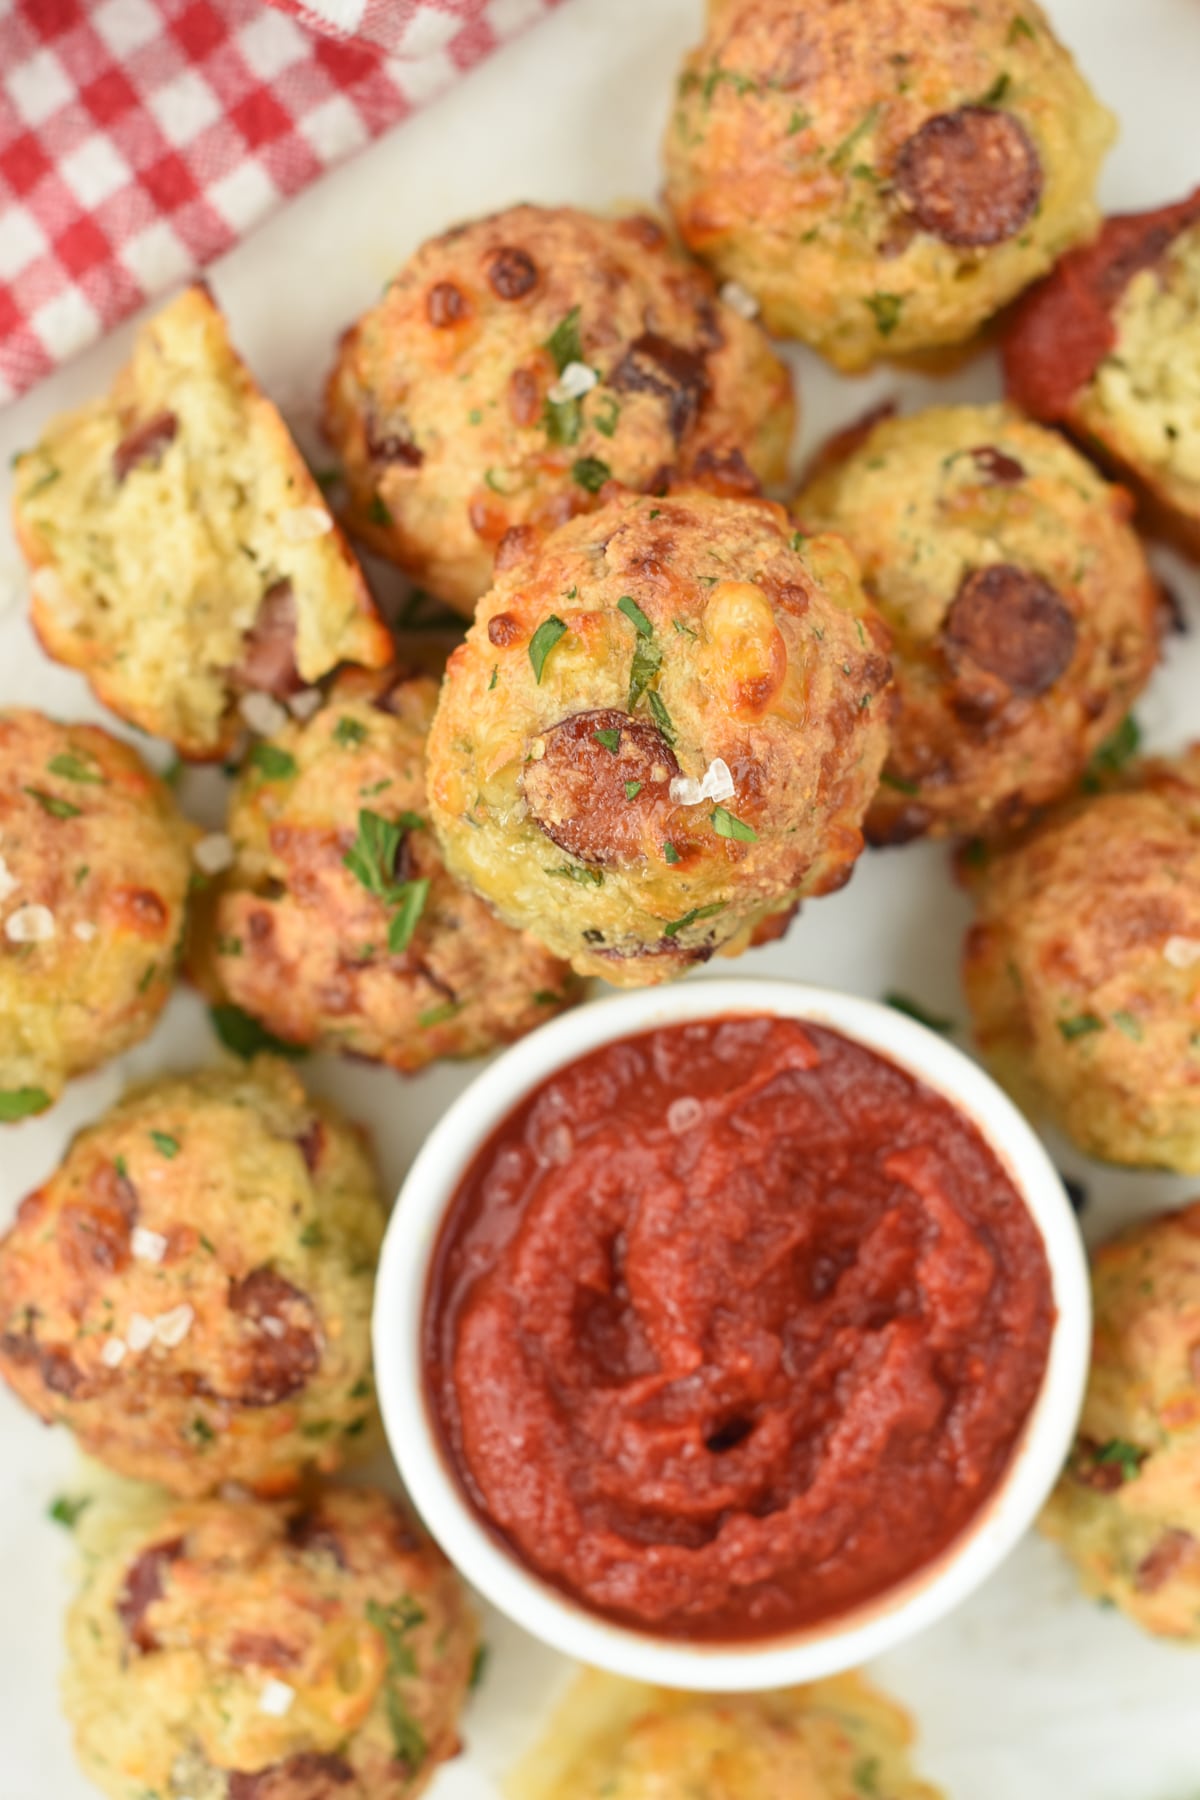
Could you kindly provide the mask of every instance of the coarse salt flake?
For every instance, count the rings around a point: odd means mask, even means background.
[[[209,833],[197,841],[193,848],[193,858],[198,867],[206,874],[217,874],[231,867],[235,859],[235,849],[232,839],[224,832]]]
[[[562,404],[582,397],[597,384],[598,378],[596,371],[580,361],[571,361],[566,364],[557,381],[548,391],[548,399],[554,404]]]
[[[144,1314],[134,1312],[131,1318],[126,1334],[126,1341],[129,1349],[135,1353],[145,1350],[154,1341],[156,1330],[154,1322]]]
[[[127,1352],[127,1346],[122,1339],[115,1337],[110,1337],[105,1341],[100,1354],[102,1363],[111,1370],[119,1366],[124,1359]]]
[[[1173,935],[1167,939],[1163,951],[1164,959],[1174,968],[1184,970],[1200,961],[1200,940],[1179,935]]]
[[[0,902],[6,900],[19,887],[20,883],[10,870],[3,855],[0,855]]]
[[[184,1303],[158,1316],[154,1329],[159,1343],[169,1348],[177,1346],[187,1336],[195,1317],[194,1310],[189,1304]]]
[[[136,1260],[157,1264],[162,1261],[167,1247],[167,1238],[162,1234],[141,1226],[135,1226],[131,1234],[131,1253]]]
[[[310,718],[321,708],[324,696],[319,688],[310,688],[301,691],[290,698],[287,703],[289,711],[297,720],[304,721]]]
[[[286,542],[296,544],[314,540],[326,535],[332,530],[333,522],[328,512],[317,506],[301,506],[283,513],[280,519],[281,534]]]
[[[73,935],[82,942],[90,942],[97,936],[97,927],[94,922],[86,920],[76,921],[73,927]]]
[[[39,904],[26,904],[16,909],[5,921],[5,934],[10,941],[16,943],[37,943],[53,939],[57,933],[54,916],[48,908]]]
[[[759,302],[748,290],[737,281],[729,280],[720,288],[720,298],[731,309],[744,319],[751,320],[758,316],[760,309]]]
[[[721,802],[734,796],[736,790],[729,767],[722,758],[715,758],[709,764],[703,776],[699,781],[687,776],[677,776],[670,781],[669,794],[671,800],[684,805],[697,805],[707,800]]]
[[[270,736],[280,731],[287,722],[288,715],[284,707],[269,694],[261,691],[255,691],[243,695],[239,702],[239,711],[246,724],[259,735]]]
[[[289,1712],[295,1697],[295,1690],[286,1683],[272,1678],[264,1685],[259,1698],[259,1711],[269,1716],[282,1717]]]
[[[674,1135],[682,1135],[691,1130],[702,1120],[704,1111],[702,1103],[695,1096],[679,1096],[670,1103],[666,1116],[668,1128]]]
[[[265,1334],[276,1340],[282,1339],[286,1334],[286,1326],[283,1321],[273,1315],[266,1315],[261,1318],[261,1328]]]

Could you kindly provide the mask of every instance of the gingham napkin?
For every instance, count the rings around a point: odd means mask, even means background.
[[[285,199],[396,122],[560,0],[223,0],[0,0],[0,405],[8,401],[157,293],[187,277],[235,243]]]

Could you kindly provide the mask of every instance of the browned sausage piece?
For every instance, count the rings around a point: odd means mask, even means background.
[[[522,249],[505,245],[497,251],[489,263],[488,280],[493,290],[499,298],[510,301],[522,298],[532,290],[537,283],[538,271],[533,259]]]
[[[242,1320],[247,1336],[245,1366],[237,1397],[246,1406],[271,1406],[300,1390],[319,1365],[320,1351],[316,1313],[310,1298],[274,1270],[264,1266],[230,1284],[229,1307]]]
[[[169,444],[175,439],[178,429],[178,417],[170,411],[163,411],[130,432],[120,441],[113,453],[113,473],[117,482],[122,483],[134,467],[144,463],[157,465]]]
[[[1071,664],[1076,644],[1076,621],[1059,594],[1046,580],[1014,565],[1001,563],[971,572],[963,579],[942,631],[953,655],[969,657],[977,666],[1003,680],[1017,696],[1032,697],[1047,692]]]
[[[1013,237],[1032,216],[1042,193],[1042,172],[1037,152],[1021,121],[1011,114],[975,104],[932,117],[902,145],[892,171],[895,188],[922,228],[947,243],[963,247],[988,247]]]
[[[1197,1546],[1195,1538],[1184,1529],[1168,1529],[1158,1540],[1137,1566],[1132,1584],[1139,1593],[1153,1593],[1162,1587],[1183,1561],[1190,1557]]]
[[[288,1521],[287,1534],[289,1544],[300,1553],[327,1556],[340,1568],[347,1569],[348,1564],[344,1545],[338,1533],[317,1509],[308,1507],[293,1515]]]
[[[183,1554],[184,1538],[178,1537],[144,1549],[129,1566],[123,1586],[117,1600],[116,1610],[130,1641],[139,1651],[146,1653],[158,1648],[158,1641],[148,1626],[145,1616],[151,1605],[163,1596],[165,1571]]]
[[[245,638],[241,657],[230,674],[235,685],[249,691],[261,691],[282,698],[299,691],[305,685],[295,665],[296,607],[290,580],[284,579],[275,583],[264,593],[255,622]]]
[[[648,830],[669,805],[669,781],[681,772],[674,753],[652,723],[611,708],[573,714],[544,733],[544,756],[526,766],[523,783],[525,801],[536,824],[554,843],[586,864],[609,865],[632,862],[644,853]]]
[[[468,302],[460,289],[453,282],[443,281],[435,284],[428,293],[426,304],[427,316],[431,325],[438,329],[444,329],[458,324],[467,316],[469,309]]]
[[[352,1789],[355,1795],[363,1792],[351,1767],[338,1755],[306,1752],[254,1772],[231,1771],[228,1777],[227,1800],[354,1800],[346,1789]]]
[[[1025,478],[1026,470],[1018,460],[994,446],[984,445],[971,449],[970,454],[978,470],[992,485],[1015,485]]]
[[[608,378],[608,385],[621,393],[647,392],[667,402],[669,428],[677,443],[692,428],[708,397],[709,382],[704,359],[694,351],[674,343],[649,330],[632,342]]]

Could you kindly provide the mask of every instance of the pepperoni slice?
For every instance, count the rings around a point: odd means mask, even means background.
[[[231,673],[234,684],[249,691],[265,692],[283,698],[300,690],[305,685],[294,660],[297,619],[295,601],[290,581],[285,579],[272,584],[263,595],[255,621],[245,638],[241,657]]]
[[[142,464],[158,465],[167,448],[174,440],[178,431],[178,417],[170,411],[163,411],[128,433],[117,445],[112,458],[114,478],[121,484],[133,469]]]
[[[709,395],[709,382],[704,358],[691,349],[678,345],[654,332],[648,331],[632,342],[608,378],[608,385],[621,393],[646,392],[666,401],[669,428],[677,444],[695,423]]]
[[[301,1390],[319,1365],[320,1351],[317,1317],[311,1298],[275,1271],[263,1265],[229,1287],[229,1308],[241,1321],[245,1334],[244,1370],[237,1395],[242,1404],[253,1407],[274,1405]]]
[[[178,1537],[149,1547],[141,1552],[129,1566],[115,1606],[130,1643],[145,1654],[159,1647],[157,1638],[147,1625],[145,1616],[151,1605],[163,1597],[165,1575],[171,1564],[183,1555],[184,1538]]]
[[[645,841],[656,816],[669,805],[669,782],[681,772],[673,751],[653,723],[614,709],[600,709],[572,715],[544,733],[544,757],[525,766],[524,795],[529,811],[541,830],[564,850],[584,863],[606,866],[632,862],[645,852]]]
[[[228,1774],[227,1800],[350,1800],[347,1789],[362,1791],[352,1768],[339,1755],[305,1752],[257,1771],[232,1771]]]
[[[1048,691],[1069,666],[1075,653],[1077,624],[1059,593],[1046,580],[1014,565],[1001,563],[971,572],[963,579],[942,631],[955,658],[965,657],[1000,679],[1018,696],[1034,697]]]
[[[1013,114],[978,105],[969,105],[931,118],[900,147],[892,175],[896,190],[923,229],[955,247],[988,247],[1013,237],[1032,216],[1042,193],[1042,174],[1039,156],[1023,125]]]

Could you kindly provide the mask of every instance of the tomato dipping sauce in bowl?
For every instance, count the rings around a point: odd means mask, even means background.
[[[1024,1123],[985,1075],[926,1030],[874,1004],[777,983],[707,981],[598,1004],[545,1028],[486,1072],[435,1131],[405,1185],[385,1250],[376,1317],[376,1358],[386,1425],[404,1477],[435,1536],[490,1599],[563,1650],[628,1674],[694,1687],[760,1686],[831,1672],[906,1636],[975,1585],[1032,1519],[1067,1452],[1087,1366],[1087,1270],[1062,1186]]]

